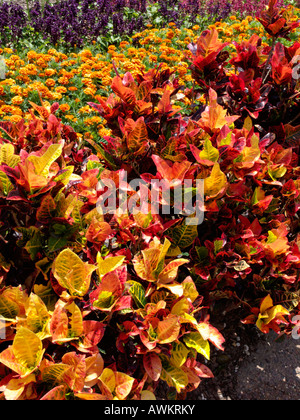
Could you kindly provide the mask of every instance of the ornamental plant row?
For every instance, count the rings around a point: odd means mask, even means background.
[[[279,45],[278,34],[286,36],[292,25],[271,0],[268,14],[261,16],[263,26],[273,34],[273,46],[258,53],[259,40],[242,44],[236,75],[219,79],[228,56],[214,31],[205,31],[200,37],[191,67],[198,87],[192,92],[181,85],[170,71],[157,67],[135,78],[128,72],[122,78],[117,71],[111,86],[113,92],[107,100],[89,104],[104,117],[112,133],[97,143],[87,135],[84,143],[80,143],[73,128],[62,124],[55,114],[59,104],[48,107],[31,103],[32,120],[28,123],[0,122],[2,134],[0,148],[0,390],[2,399],[58,400],[63,399],[159,399],[158,386],[162,380],[182,399],[199,385],[201,379],[214,376],[205,363],[213,349],[226,350],[223,337],[210,320],[216,299],[228,299],[241,308],[242,322],[253,323],[266,334],[270,329],[289,336],[300,327],[294,323],[299,311],[300,236],[299,231],[300,187],[299,143],[297,79],[292,77],[299,44],[288,49]],[[269,121],[264,121],[262,114],[280,87],[289,97],[289,106],[279,128],[271,105]],[[197,95],[198,88],[207,94],[207,105],[191,117],[183,114],[175,104],[186,95]],[[251,88],[262,104],[252,108]],[[231,96],[237,83],[244,84],[239,96]],[[250,71],[244,67],[249,61],[249,54],[253,59]],[[235,99],[234,113],[226,99]],[[278,113],[287,105],[284,101],[277,104]]]
[[[25,8],[16,3],[2,2],[0,6],[0,46],[16,46],[25,40],[35,44],[37,37],[40,43],[47,40],[54,45],[59,44],[70,48],[81,47],[87,43],[101,41],[105,45],[107,37],[108,44],[120,41],[119,37],[129,37],[142,29],[148,24],[158,27],[163,27],[172,22],[178,27],[185,26],[190,27],[202,21],[213,22],[227,18],[232,14],[238,14],[242,16],[250,15],[254,16],[257,11],[265,8],[268,0],[263,0],[259,4],[254,0],[249,1],[237,0],[232,1],[224,0],[220,1],[210,0],[202,2],[198,0],[98,0],[94,1],[86,0],[61,0],[52,4],[48,2],[41,2],[37,0],[29,7]],[[284,1],[280,0],[282,6]]]

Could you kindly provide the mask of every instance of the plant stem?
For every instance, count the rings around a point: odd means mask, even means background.
[[[272,43],[270,52],[269,53],[268,58],[265,65],[262,76],[263,83],[263,85],[269,73],[269,67],[271,59],[273,55],[276,43],[276,39],[274,36],[272,39]]]

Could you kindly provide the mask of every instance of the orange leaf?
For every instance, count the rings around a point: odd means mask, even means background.
[[[152,155],[152,158],[156,166],[158,171],[163,179],[165,179],[171,183],[174,184],[174,180],[184,181],[183,180],[184,178],[191,166],[191,162],[187,161],[171,163],[170,164],[165,160],[156,155]]]
[[[129,105],[135,105],[136,101],[136,98],[134,93],[132,89],[129,88],[124,86],[122,80],[119,76],[115,76],[117,77],[114,77],[111,86],[112,90],[126,103]]]
[[[76,352],[71,352],[63,355],[62,359],[62,363],[72,366],[73,370],[73,378],[72,382],[68,384],[72,390],[76,392],[80,392],[83,388],[85,383],[86,369],[85,357],[82,355],[77,355]]]
[[[173,342],[173,341],[177,340],[180,330],[181,324],[178,316],[173,314],[169,314],[163,321],[159,321],[157,328],[157,338],[160,344],[164,344]]]
[[[221,333],[214,327],[210,324],[204,322],[200,322],[196,327],[199,333],[200,333],[204,340],[208,340],[221,350],[224,351],[223,342],[224,344],[225,340]]]
[[[197,53],[200,54],[205,57],[214,52],[218,52],[226,45],[219,41],[218,36],[218,32],[215,28],[211,30],[207,30],[203,31],[197,41]]]
[[[121,372],[116,372],[115,374],[116,380],[116,384],[115,391],[116,395],[120,400],[124,400],[130,393],[133,386],[134,380],[135,379]]]
[[[66,393],[67,385],[59,385],[52,389],[46,394],[40,399],[42,400],[66,400]]]
[[[161,360],[157,354],[153,352],[150,352],[143,355],[143,364],[146,371],[150,378],[154,381],[158,381],[160,377],[162,369],[162,365]]]
[[[136,154],[142,154],[145,150],[147,146],[148,142],[148,134],[147,127],[144,120],[144,117],[140,117],[137,121],[130,120],[134,123],[132,126],[130,131],[127,136],[127,143],[128,149],[132,152],[136,152]],[[126,122],[125,128],[126,130],[126,126],[128,123],[128,119]]]
[[[112,230],[109,224],[105,222],[101,222],[96,220],[94,220],[90,225],[86,233],[86,239],[91,242],[94,243],[100,243],[105,241],[111,235],[112,231]]]
[[[209,90],[209,106],[207,106],[205,110],[201,115],[200,123],[203,127],[208,129],[214,132],[219,129],[226,125],[230,124],[240,117],[234,116],[226,117],[227,110],[217,103],[217,94],[211,87]]]

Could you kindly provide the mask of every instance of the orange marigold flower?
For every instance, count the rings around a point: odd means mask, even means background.
[[[68,85],[69,83],[69,79],[65,76],[63,76],[58,79],[58,83],[62,85]]]
[[[21,96],[17,95],[18,96],[13,97],[11,101],[13,105],[21,105],[23,102],[23,98]]]
[[[55,71],[57,70],[48,68],[44,70],[44,73],[46,77],[51,77],[57,72]]]
[[[47,67],[47,62],[45,62],[44,58],[40,57],[39,59],[38,57],[37,64],[40,68],[44,68]]]
[[[47,79],[45,83],[48,87],[52,87],[55,86],[56,83],[54,79],[48,78],[50,79]]]
[[[22,88],[20,86],[14,85],[16,86],[11,86],[10,90],[10,94],[11,93],[15,95],[22,95]]]
[[[62,112],[66,112],[70,110],[70,106],[67,104],[61,104],[59,107]]]
[[[22,121],[22,117],[21,117],[17,115],[14,115],[10,116],[4,116],[3,118],[5,121],[9,121],[13,123],[18,123],[21,119]]]
[[[36,58],[38,54],[34,51],[29,51],[27,54],[27,56],[28,60],[32,60]]]
[[[56,87],[55,90],[56,92],[62,94],[67,92],[67,89],[63,86],[58,86],[60,87]]]
[[[89,87],[85,89],[84,88],[84,92],[86,95],[90,95],[92,96],[96,93],[96,89],[94,89]]]

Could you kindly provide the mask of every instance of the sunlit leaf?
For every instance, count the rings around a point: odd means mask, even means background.
[[[53,270],[53,274],[58,282],[62,287],[66,288],[71,295],[78,296],[84,296],[89,289],[92,272],[96,270],[96,266],[85,263],[72,251],[69,249],[64,249],[59,255],[54,262],[52,270]]]
[[[193,348],[199,353],[203,355],[206,359],[210,360],[210,347],[208,341],[203,339],[203,338],[201,334],[197,332],[192,332],[190,333],[185,335],[183,339],[187,347],[192,348]]]
[[[165,320],[159,321],[157,328],[157,338],[160,343],[160,344],[164,344],[169,343],[175,341],[178,337],[180,330],[180,323],[179,318],[177,315],[171,314],[164,319]]]
[[[210,176],[204,179],[204,187],[205,195],[210,198],[213,198],[218,196],[225,188],[227,183],[227,179],[225,174],[220,170],[220,167],[218,163],[215,163],[211,172]]]
[[[17,332],[14,339],[12,346],[9,347],[0,354],[0,362],[2,363],[20,375],[22,378],[25,377],[34,371],[39,365],[42,359],[44,351],[43,348],[42,343],[38,336],[27,328],[21,327]]]

